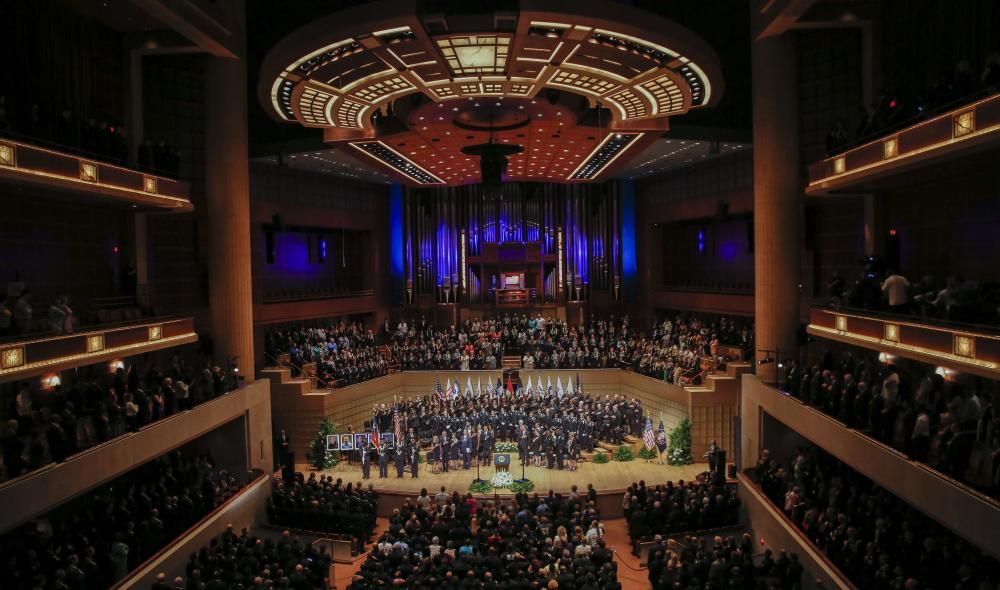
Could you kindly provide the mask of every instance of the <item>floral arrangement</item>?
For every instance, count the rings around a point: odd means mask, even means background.
[[[654,449],[648,449],[644,447],[638,452],[638,458],[646,460],[653,460],[658,458],[658,452]]]
[[[484,480],[480,479],[477,479],[472,482],[468,488],[469,492],[480,494],[485,494],[491,492],[493,487],[489,481]]]
[[[510,442],[497,442],[494,446],[494,452],[499,453],[515,453],[519,451],[518,443]]]
[[[691,451],[692,442],[691,431],[691,422],[689,418],[685,417],[670,433],[670,440],[668,456],[668,463],[671,465],[687,465],[694,463]]]
[[[510,489],[513,493],[517,494],[530,492],[534,490],[535,486],[532,480],[528,479],[517,479],[510,485]]]
[[[490,484],[495,488],[509,488],[514,482],[513,475],[509,472],[496,472],[490,481]]]
[[[616,449],[614,453],[614,460],[621,462],[628,462],[633,460],[634,458],[631,447],[623,444]]]
[[[328,435],[336,434],[338,426],[328,418],[324,418],[320,423],[318,430],[313,440],[311,441],[307,455],[307,459],[312,467],[317,470],[332,469],[338,464],[340,458],[338,451],[333,451],[327,450],[326,441]]]
[[[599,451],[595,454],[593,462],[596,464],[607,464],[610,460],[609,456],[603,451]]]

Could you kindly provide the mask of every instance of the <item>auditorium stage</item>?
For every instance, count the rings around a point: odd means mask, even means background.
[[[525,477],[535,482],[535,492],[544,495],[551,489],[561,493],[568,493],[573,485],[577,485],[579,493],[585,494],[588,482],[593,485],[601,498],[601,511],[606,519],[621,515],[620,499],[625,489],[633,482],[645,480],[648,486],[681,480],[690,481],[709,468],[706,462],[683,466],[672,466],[638,459],[630,462],[610,462],[602,465],[584,461],[576,471],[552,470],[542,467],[525,467]],[[404,478],[396,478],[395,468],[390,468],[390,478],[379,479],[377,465],[372,467],[372,478],[363,483],[371,483],[384,499],[380,501],[379,514],[387,513],[407,497],[416,497],[424,487],[433,495],[444,485],[449,493],[456,490],[464,495],[476,476],[476,468],[433,474],[422,466],[418,478],[411,478],[408,471]],[[355,483],[361,480],[361,467],[343,462],[335,468],[321,473]],[[495,474],[495,467],[480,468],[480,478],[488,480]],[[516,479],[521,477],[521,465],[516,465],[510,470]],[[311,470],[309,465],[301,464],[297,468],[307,475]],[[501,496],[511,496],[509,490],[499,489],[494,491]]]

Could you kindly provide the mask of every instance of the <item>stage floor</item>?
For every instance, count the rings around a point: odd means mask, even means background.
[[[588,483],[593,485],[598,492],[623,491],[632,483],[645,479],[647,486],[682,480],[689,481],[708,469],[707,463],[697,463],[685,466],[672,466],[638,459],[630,462],[610,462],[602,465],[589,462],[581,463],[576,471],[569,471],[526,466],[525,477],[534,481],[536,493],[544,494],[551,490],[568,494],[573,484],[577,485],[579,492],[584,493]],[[372,478],[365,483],[372,483],[377,491],[393,493],[418,495],[422,488],[427,488],[432,495],[444,485],[449,493],[456,490],[464,493],[476,477],[476,469],[464,470],[453,470],[446,473],[432,473],[422,465],[418,478],[411,478],[408,471],[404,478],[397,478],[395,469],[390,467],[390,478],[379,479],[377,466],[372,467]],[[360,465],[349,465],[345,462],[330,470],[324,471],[323,475],[343,478],[345,482],[356,482],[362,479]],[[488,480],[495,474],[495,468],[491,466],[480,468],[480,478]],[[521,465],[515,465],[510,469],[515,478],[521,478]],[[296,467],[303,473],[308,473],[311,467],[303,464]]]

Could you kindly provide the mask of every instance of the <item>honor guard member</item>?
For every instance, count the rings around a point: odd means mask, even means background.
[[[363,475],[363,479],[370,479],[371,458],[369,442],[365,441],[359,450],[360,454],[360,459]]]
[[[394,454],[394,458],[397,474],[397,478],[403,478],[404,476],[406,454],[404,451],[404,447],[400,446],[401,447],[396,448]]]
[[[450,451],[451,447],[447,431],[443,431],[441,437],[438,456],[437,458],[441,463],[441,470],[446,473],[449,471]]]
[[[409,447],[411,478],[418,478],[418,473],[420,458],[420,453],[419,446],[415,444],[409,446]]]
[[[379,449],[378,460],[378,473],[379,479],[383,479],[389,476],[389,459],[390,445],[386,444]]]

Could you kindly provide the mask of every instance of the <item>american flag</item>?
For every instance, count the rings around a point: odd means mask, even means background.
[[[439,374],[437,375],[435,385],[435,395],[439,400],[443,400],[444,396]]]
[[[651,420],[647,418],[645,423],[645,427],[643,433],[643,439],[647,450],[653,449],[656,445],[656,440]]]
[[[396,448],[399,449],[403,442],[403,422],[397,405],[394,405],[393,414],[393,426],[396,444]]]

